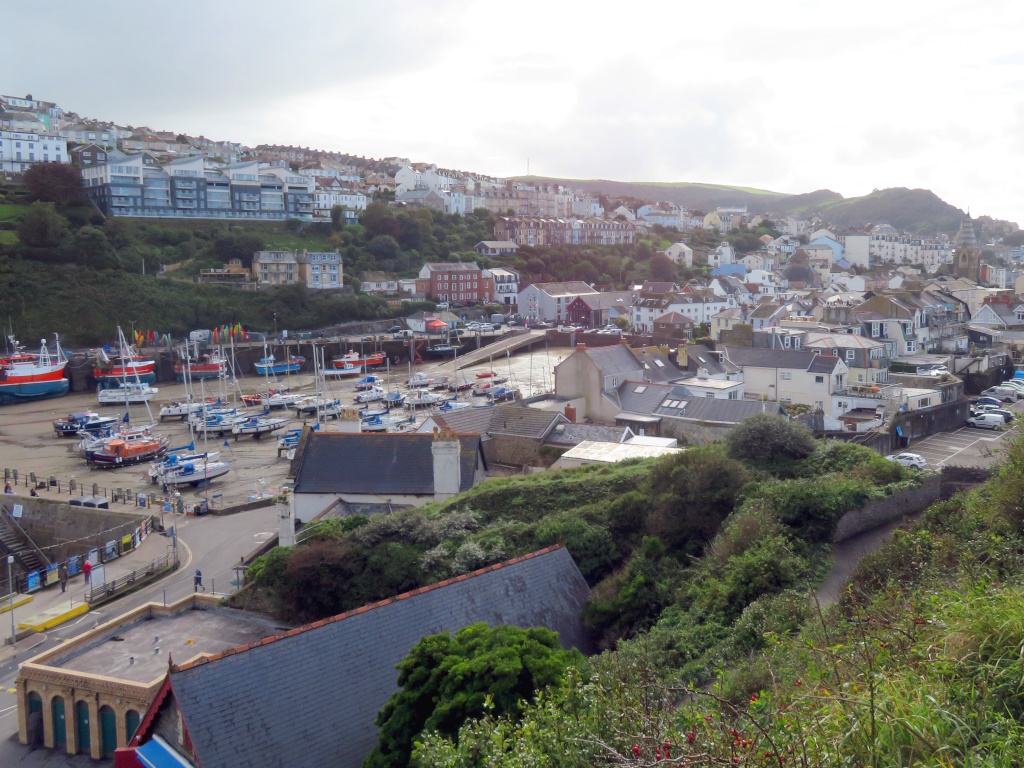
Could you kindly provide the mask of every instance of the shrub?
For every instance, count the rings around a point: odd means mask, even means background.
[[[816,446],[812,432],[801,424],[768,414],[758,414],[746,419],[727,434],[725,443],[728,455],[732,458],[751,462],[756,465],[769,467],[790,461],[803,459],[814,453]]]
[[[621,558],[611,534],[606,530],[579,519],[565,518],[559,518],[539,524],[535,534],[538,546],[547,546],[560,542],[564,543],[584,578],[592,585],[608,574]]]

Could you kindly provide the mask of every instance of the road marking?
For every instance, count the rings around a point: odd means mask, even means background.
[[[15,694],[16,692],[16,688],[7,688],[9,689],[5,689],[5,692],[9,694]]]

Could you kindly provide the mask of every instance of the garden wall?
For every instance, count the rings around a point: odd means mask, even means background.
[[[940,498],[942,478],[940,474],[929,474],[921,486],[908,489],[883,498],[871,500],[863,508],[848,513],[839,520],[832,541],[837,543],[890,522],[921,511]]]

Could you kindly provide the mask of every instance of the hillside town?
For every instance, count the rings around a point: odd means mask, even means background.
[[[178,337],[117,325],[118,344],[84,350],[14,350],[4,361],[7,387],[20,366],[48,367],[62,391],[11,395],[12,458],[0,519],[12,647],[0,653],[0,681],[10,685],[10,743],[138,768],[167,765],[408,765],[414,747],[423,766],[458,743],[391,738],[406,722],[409,659],[431,638],[451,633],[437,659],[496,627],[531,632],[532,652],[558,670],[629,646],[667,615],[697,631],[657,647],[658,662],[702,680],[799,628],[797,622],[755,623],[752,613],[806,617],[807,594],[835,547],[985,481],[1020,416],[1024,371],[1024,248],[1015,225],[962,215],[956,231],[900,231],[884,219],[853,225],[738,201],[691,208],[530,178],[501,178],[398,157],[375,159],[304,147],[241,143],[87,118],[35,97],[0,95],[0,176],[13,190],[42,165],[75,168],[87,216],[67,247],[23,244],[31,257],[88,243],[90,227],[128,237],[112,223],[223,227],[203,236],[226,256],[188,266],[170,229],[158,232],[168,256],[146,279],[234,297],[273,297],[273,330],[248,332],[230,318]],[[604,765],[680,764],[679,751],[712,716],[701,714],[680,730],[626,738]],[[286,304],[325,298],[372,302],[370,318],[285,330],[277,321]],[[773,559],[721,577],[700,558],[730,563],[747,535],[772,541],[796,575],[777,575]],[[53,434],[83,440],[57,456],[46,416],[47,445],[26,430],[31,399],[66,396],[76,411],[52,423]],[[731,734],[713,764],[737,764],[746,739]],[[749,646],[724,646],[727,626],[749,620]],[[679,595],[690,568],[715,600]],[[789,505],[814,522],[769,510],[785,492],[801,499]],[[133,432],[129,406],[161,407]],[[769,684],[759,676],[738,700],[755,704]],[[718,532],[736,507],[746,515],[725,541]],[[431,711],[444,692],[440,683],[414,705]],[[469,707],[476,718],[492,705],[490,689]],[[28,463],[44,455],[68,473]],[[518,716],[526,697],[495,715]],[[100,417],[96,403],[125,413]],[[232,465],[250,474],[224,479]]]

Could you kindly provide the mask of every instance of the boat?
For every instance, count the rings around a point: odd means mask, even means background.
[[[472,404],[472,408],[476,409],[483,408],[492,408],[496,405],[492,398],[487,400],[476,402]]]
[[[176,381],[184,382],[187,377],[193,380],[205,380],[216,379],[227,374],[227,360],[217,352],[200,355],[196,361],[185,359],[174,364],[173,369]]]
[[[473,383],[466,381],[459,382],[453,380],[448,386],[448,390],[451,392],[462,392],[473,388]]]
[[[302,428],[295,428],[297,429],[292,429],[278,436],[277,443],[279,451],[293,449],[297,446],[302,433]]]
[[[283,360],[278,361],[272,354],[261,358],[260,361],[254,364],[256,372],[262,375],[279,375],[299,372],[305,362],[305,358],[301,356],[293,356],[289,355]]]
[[[489,395],[492,388],[492,384],[486,383],[484,384],[479,384],[474,387],[471,393],[473,397],[485,397]]]
[[[376,416],[382,416],[390,413],[390,408],[386,407],[375,409],[366,408],[368,409],[358,409],[357,414],[358,418],[362,420]]]
[[[423,390],[417,390],[409,395],[406,399],[406,405],[411,408],[422,407],[427,407],[439,404],[447,399],[443,395]]]
[[[435,382],[434,379],[421,372],[416,372],[407,380],[406,384],[411,388],[432,388]]]
[[[375,415],[361,421],[360,424],[360,431],[365,432],[384,432],[404,424],[415,422],[415,416],[408,414],[395,414],[393,415]]]
[[[506,376],[496,376],[490,379],[490,383],[494,386],[507,383],[510,379]]]
[[[70,382],[63,376],[67,361],[57,339],[55,354],[51,355],[43,340],[38,354],[27,354],[13,337],[8,337],[14,349],[14,354],[0,358],[0,404],[5,404],[64,396],[69,390]]]
[[[81,413],[72,413],[67,417],[53,421],[54,432],[59,437],[68,437],[77,436],[82,433],[97,435],[108,430],[118,423],[119,418],[108,416],[102,416],[94,412],[85,412]]]
[[[433,358],[442,358],[455,357],[461,347],[443,343],[427,348],[421,351],[422,356]]]
[[[103,405],[115,405],[148,403],[160,390],[142,383],[132,382],[119,382],[116,388],[98,388],[97,392],[98,404]]]
[[[209,482],[228,473],[231,467],[230,462],[214,460],[211,455],[200,458],[190,457],[191,460],[182,459],[176,460],[166,465],[156,481],[168,487],[187,485],[195,487]]]
[[[373,375],[368,375],[358,380],[355,385],[356,391],[362,391],[371,389],[372,387],[381,385],[383,382],[381,378]]]
[[[513,401],[517,399],[519,395],[518,390],[502,387],[496,387],[490,394],[490,399],[495,402],[502,402]]]
[[[386,362],[386,356],[384,352],[376,352],[365,355],[361,355],[357,352],[353,351],[343,355],[332,358],[332,364],[335,369],[344,369],[350,366],[360,369],[383,366]]]
[[[305,398],[295,404],[296,414],[300,416],[307,415],[319,418],[329,418],[339,419],[341,416],[341,404],[339,399],[320,396],[312,396]]]
[[[147,429],[145,433],[135,432],[104,440],[101,446],[87,455],[87,460],[91,463],[105,467],[116,467],[150,461],[164,453],[169,445],[169,438],[150,435]]]
[[[357,376],[366,370],[361,366],[346,364],[344,366],[332,368],[324,371],[324,375],[339,378],[347,378]]]
[[[210,414],[199,420],[192,423],[193,430],[204,435],[214,434],[220,437],[232,432],[233,428],[235,424],[243,421],[251,417],[245,413],[233,413]]]
[[[484,372],[479,372],[474,375],[478,379],[486,379],[495,376],[495,373],[492,371],[482,371]]]
[[[401,407],[405,401],[405,393],[394,391],[388,393],[384,398],[384,402],[390,407]]]
[[[180,448],[169,449],[162,458],[152,462],[147,474],[154,483],[168,469],[179,463],[202,461],[219,461],[220,452],[194,453],[194,444]],[[189,453],[178,453],[183,450]]]
[[[185,421],[192,414],[197,413],[205,407],[217,404],[217,401],[206,401],[208,402],[190,401],[180,401],[167,404],[161,407],[158,414],[161,422],[168,418],[180,418]]]
[[[297,393],[292,393],[287,389],[269,392],[269,396],[264,400],[264,404],[267,408],[278,409],[289,407],[293,407],[304,398],[304,395]]]
[[[107,349],[95,350],[99,361],[93,371],[93,375],[99,388],[117,387],[120,382],[129,379],[136,380],[143,384],[150,384],[156,382],[155,361],[150,359],[144,359],[130,346],[124,345],[121,353],[115,358],[111,359],[107,353]]]
[[[366,403],[379,401],[384,399],[388,394],[382,387],[374,386],[372,388],[359,392],[355,396],[355,401],[358,403]]]
[[[470,403],[457,401],[458,400],[447,400],[438,407],[437,411],[440,413],[449,413],[470,408]]]
[[[288,419],[282,418],[270,418],[263,416],[253,416],[234,424],[231,431],[235,436],[236,441],[239,436],[250,435],[258,440],[263,434],[267,434],[283,428],[288,423]]]
[[[447,390],[452,382],[451,378],[447,376],[444,376],[438,379],[434,379],[429,388],[432,390]]]

